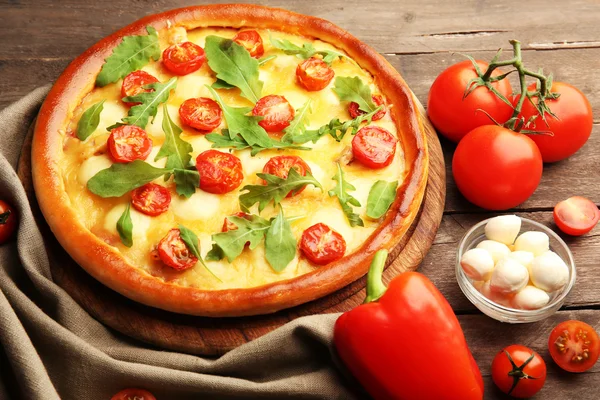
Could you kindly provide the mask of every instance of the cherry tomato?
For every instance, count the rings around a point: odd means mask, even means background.
[[[153,83],[160,82],[157,78],[150,74],[142,70],[138,70],[131,73],[126,76],[123,80],[121,91],[121,98],[132,96],[145,92],[150,92],[154,89],[144,89],[143,86]],[[124,102],[124,104],[130,107],[141,103],[129,102]]]
[[[195,129],[202,131],[202,133],[207,133],[217,128],[221,124],[222,118],[222,111],[218,103],[211,99],[202,97],[188,99],[182,103],[179,109],[179,114],[183,123]]]
[[[162,55],[163,59],[163,65],[171,72],[177,75],[187,75],[201,68],[206,58],[204,50],[199,46],[191,42],[185,42],[181,43],[175,44],[165,49]]]
[[[543,121],[534,105],[538,102],[538,97],[532,97],[533,104],[530,100],[525,100],[520,115],[527,121],[533,116],[538,116],[532,125],[524,129],[550,133],[552,135],[544,134],[529,135],[538,146],[544,162],[554,162],[562,160],[572,155],[584,145],[592,132],[593,120],[591,105],[586,97],[580,90],[566,83],[554,82],[550,92],[561,93],[557,99],[547,99],[545,103],[556,116],[545,114],[546,122]],[[528,88],[529,92],[535,90],[535,84]]]
[[[306,176],[307,171],[312,172],[308,164],[300,157],[291,155],[292,156],[277,156],[273,157],[267,162],[263,168],[263,173],[274,175],[283,179],[287,178],[289,172],[293,167],[301,176]],[[302,192],[306,187],[306,185],[295,191],[288,193],[287,197],[289,198]]]
[[[12,208],[4,201],[0,200],[0,244],[7,242],[9,238],[11,238],[15,231],[17,226],[17,219],[16,214]]]
[[[246,30],[238,33],[232,40],[247,49],[252,57],[259,58],[263,56],[264,52],[263,42],[261,36],[257,31],[253,30]]]
[[[315,57],[311,57],[297,66],[296,75],[299,84],[309,91],[318,91],[323,89],[328,85],[335,75],[334,70],[321,59]]]
[[[529,137],[495,125],[489,125],[476,128],[464,137],[458,145],[453,157],[452,168],[454,179],[459,190],[468,200],[476,205],[489,210],[504,210],[517,206],[529,198],[537,188],[542,176],[543,163],[538,148]]]
[[[465,98],[464,94],[470,81],[478,76],[470,59],[451,66],[442,72],[436,79],[430,89],[427,110],[429,118],[439,133],[454,142],[458,142],[470,131],[480,126],[487,125],[495,125],[489,116],[501,124],[507,121],[512,115],[513,109],[510,105],[505,103],[497,96],[484,86],[477,87]],[[510,101],[512,97],[512,88],[507,78],[497,82],[491,83],[493,87]],[[482,61],[476,61],[483,73],[489,65]],[[497,68],[491,75],[496,76],[503,74]]]
[[[137,159],[146,159],[152,149],[152,141],[148,136],[144,129],[134,125],[123,125],[112,130],[107,142],[110,155],[113,160],[118,163],[125,163],[133,161]]]
[[[156,400],[155,396],[146,390],[134,388],[129,388],[121,391],[114,395],[110,400]]]
[[[230,192],[239,186],[243,179],[243,171],[240,159],[233,154],[221,152],[216,150],[207,150],[200,154],[196,160],[196,167],[200,175],[200,189],[210,193],[219,194]]]
[[[238,227],[226,217],[225,219],[224,217],[224,224],[223,222],[222,232],[227,232],[231,230],[235,230],[239,228]],[[238,217],[242,218],[247,219],[251,216],[249,214],[240,211],[232,215]]]
[[[581,321],[569,320],[558,324],[553,330],[550,335],[548,343],[550,354],[555,363],[561,368],[570,372],[583,372],[588,370],[594,366],[598,359],[600,354],[600,339],[593,327]]]
[[[385,105],[384,101],[383,96],[379,95],[372,95],[372,99],[373,103],[377,106],[384,106],[382,109],[373,115],[372,120],[375,121],[379,120],[384,117],[387,111]],[[366,114],[365,112],[359,109],[359,104],[355,102],[351,102],[348,107],[348,111],[352,119],[356,118],[362,114]]]
[[[328,226],[322,223],[318,223],[304,230],[301,239],[300,248],[306,258],[313,263],[319,265],[324,265],[342,258],[346,250],[346,243],[343,237],[337,232],[333,230]]]
[[[385,129],[377,126],[367,126],[360,129],[352,141],[352,149],[354,157],[365,166],[374,169],[378,169],[390,165],[394,158],[396,150],[397,139]]]
[[[532,350],[522,345],[511,345],[500,351],[495,357],[492,363],[492,378],[497,387],[504,393],[516,398],[528,398],[533,396],[540,391],[545,382],[547,369],[545,363],[539,354]]]
[[[159,256],[162,262],[173,269],[180,271],[188,269],[194,266],[199,261],[190,251],[186,244],[181,238],[179,229],[171,229],[165,237],[159,242],[158,251]]]
[[[268,132],[279,132],[286,128],[294,118],[295,112],[293,108],[285,97],[277,95],[269,95],[259,99],[251,113],[255,116],[260,116],[265,117],[257,123]]]
[[[555,206],[553,214],[555,223],[561,231],[574,236],[580,236],[591,231],[600,219],[600,210],[593,202],[586,198],[579,196],[575,196],[560,202]]]
[[[135,209],[147,215],[156,216],[161,214],[168,210],[171,200],[171,195],[168,189],[156,183],[149,183],[136,189],[132,193],[132,204]]]

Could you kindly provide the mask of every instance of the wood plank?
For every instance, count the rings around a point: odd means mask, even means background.
[[[598,20],[600,16],[600,3],[583,0],[570,1],[567,8],[561,1],[550,6],[546,0],[530,0],[524,8],[520,0],[510,0],[489,4],[475,0],[455,2],[424,2],[420,0],[405,0],[401,2],[345,0],[294,0],[283,3],[275,0],[262,0],[255,3],[286,8],[290,10],[327,19],[341,26],[382,53],[430,53],[444,51],[494,50],[512,38],[519,38],[526,48],[542,49],[598,46],[600,42]],[[167,0],[127,2],[127,7],[117,1],[96,2],[36,0],[14,0],[0,5],[1,24],[0,33],[5,45],[0,48],[0,59],[40,57],[74,57],[102,37],[146,15],[191,4],[185,0]],[[210,3],[228,3],[230,0],[217,0]]]
[[[475,308],[464,295],[458,285],[455,274],[456,260],[456,254],[459,242],[462,237],[471,226],[496,214],[459,214],[444,216],[434,244],[418,270],[428,276],[440,290],[448,300],[457,313],[473,312]],[[565,307],[600,307],[600,292],[598,288],[600,284],[600,277],[598,273],[598,248],[600,248],[600,225],[586,236],[576,238],[560,233],[554,224],[551,212],[534,212],[532,213],[517,213],[517,215],[537,221],[549,227],[558,233],[568,245],[573,254],[577,270],[577,278],[576,283],[565,302]]]

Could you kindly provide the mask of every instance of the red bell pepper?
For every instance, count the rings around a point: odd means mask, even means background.
[[[463,332],[453,311],[446,299],[427,277],[417,272],[406,272],[395,278],[386,290],[381,278],[388,251],[380,250],[374,257],[367,279],[367,297],[364,304],[340,316],[335,325],[334,342],[339,356],[354,376],[374,399],[417,400],[481,400],[483,396],[483,381],[478,367],[467,345]]]

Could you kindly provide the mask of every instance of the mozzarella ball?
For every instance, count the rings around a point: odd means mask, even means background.
[[[553,292],[562,288],[566,285],[569,279],[569,268],[559,255],[551,251],[547,251],[533,260],[530,267],[531,279],[534,285],[543,290],[549,292]]]
[[[518,237],[515,242],[515,251],[528,251],[532,253],[536,256],[542,255],[544,253],[549,250],[549,238],[547,234],[543,232],[535,231],[529,231],[525,232]]]
[[[485,227],[485,234],[487,239],[496,241],[508,245],[513,244],[521,228],[521,218],[515,215],[504,215],[491,218]]]
[[[515,260],[524,266],[528,268],[535,257],[533,253],[526,251],[515,251],[511,253],[507,256]]]
[[[490,281],[486,281],[481,285],[479,290],[481,294],[490,300],[494,302],[503,306],[510,307],[512,303],[513,295],[507,295],[493,291],[490,285]]]
[[[507,294],[515,293],[527,285],[529,278],[529,273],[526,267],[513,259],[508,257],[506,257],[496,263],[490,281],[490,286],[492,290],[498,293]]]
[[[548,294],[543,290],[531,285],[527,285],[516,294],[512,300],[512,304],[514,308],[527,310],[533,310],[541,308],[549,302],[550,298]]]
[[[493,260],[495,264],[500,260],[509,255],[511,251],[505,244],[490,240],[484,240],[477,245],[476,248],[483,249],[489,252]]]
[[[489,280],[494,268],[494,261],[491,254],[487,250],[481,249],[471,249],[465,253],[460,261],[460,265],[467,276],[475,281],[485,281]]]

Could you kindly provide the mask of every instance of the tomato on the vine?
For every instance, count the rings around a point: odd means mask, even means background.
[[[521,204],[531,196],[538,186],[542,176],[543,164],[539,150],[533,141],[527,136],[496,125],[489,125],[477,128],[467,134],[461,141],[457,147],[453,157],[452,168],[454,179],[459,190],[469,201],[480,207],[491,210],[505,210]]]
[[[546,364],[538,353],[522,345],[512,345],[505,348],[498,353],[493,360],[491,369],[493,381],[502,392],[516,398],[528,398],[533,396],[540,391],[544,384],[546,379]]]
[[[553,214],[554,220],[559,229],[565,233],[575,236],[579,236],[587,233],[591,231],[600,219],[600,209],[589,199],[579,196],[574,196],[566,200],[560,202],[555,206]]]
[[[562,160],[572,155],[580,149],[590,137],[593,125],[592,108],[585,95],[575,87],[566,83],[554,82],[551,88],[551,92],[561,94],[557,99],[547,98],[544,103],[556,117],[546,113],[544,123],[535,106],[538,102],[538,98],[533,96],[531,101],[525,100],[520,115],[527,122],[531,117],[538,116],[532,123],[524,129],[540,132],[540,134],[529,135],[538,146],[544,162],[554,162]],[[535,90],[535,83],[528,88],[529,92]]]
[[[432,85],[428,97],[427,110],[429,118],[440,134],[457,143],[470,131],[480,126],[487,125],[493,125],[495,121],[501,124],[505,122],[512,116],[513,108],[484,86],[479,86],[465,97],[465,93],[471,80],[479,77],[471,61],[467,60],[451,66],[442,72],[436,79]],[[507,78],[490,84],[510,102],[512,95],[512,88]],[[488,63],[481,61],[476,61],[482,73],[487,69]],[[502,74],[497,68],[490,76],[495,77]]]
[[[16,229],[17,223],[17,218],[13,208],[4,201],[0,200],[0,244],[5,243],[14,233]]]
[[[554,328],[549,337],[548,345],[551,357],[560,368],[570,372],[583,372],[588,370],[594,366],[598,359],[600,354],[600,339],[597,333],[593,327],[581,321],[573,320],[569,320],[559,324]]]

